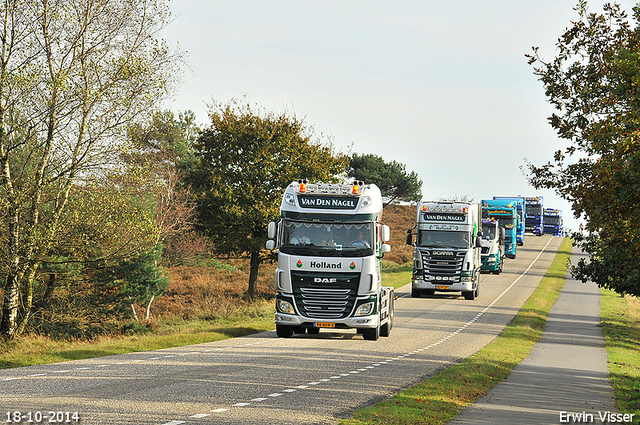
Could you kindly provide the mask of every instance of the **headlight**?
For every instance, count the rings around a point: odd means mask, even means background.
[[[369,302],[359,306],[356,310],[354,316],[363,316],[370,315],[374,308],[374,304],[373,302]]]
[[[286,193],[284,199],[285,197],[285,202],[291,205],[295,205],[294,199],[294,195],[290,193]]]
[[[276,306],[278,311],[282,313],[289,314],[295,314],[294,308],[290,302],[280,299],[279,298],[276,302]]]

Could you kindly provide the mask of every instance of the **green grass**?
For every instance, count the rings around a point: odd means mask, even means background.
[[[601,314],[603,331],[605,336],[611,382],[615,392],[618,410],[622,413],[635,413],[633,424],[640,424],[640,298],[627,296],[622,297],[612,291],[602,289],[601,294]]]
[[[233,319],[229,320],[169,322],[163,321],[152,324],[153,332],[119,337],[99,337],[90,341],[78,341],[56,340],[50,338],[34,335],[25,336],[9,341],[0,340],[0,369],[51,363],[110,355],[153,350],[216,341],[275,329],[274,320],[275,308],[273,300],[256,303],[252,308],[240,309],[232,315]],[[410,282],[412,272],[411,266],[394,266],[385,270],[383,279],[384,285],[396,288],[403,286]]]
[[[382,275],[382,285],[386,286],[390,286],[396,289],[405,285],[411,283],[412,271],[412,265],[410,264],[384,269]]]
[[[274,329],[274,308],[273,301],[265,301],[252,310],[251,315],[234,321],[195,321],[175,323],[158,323],[153,326],[157,329],[150,333],[119,337],[103,337],[90,341],[74,341],[58,340],[37,336],[27,336],[7,341],[0,340],[0,369],[51,363],[110,355],[153,350],[215,341],[257,333]],[[257,309],[261,310],[259,314],[255,313]]]
[[[536,341],[540,338],[549,311],[555,302],[563,286],[571,250],[571,240],[567,238],[561,244],[557,254],[544,278],[519,313],[496,340],[472,356],[450,367],[393,397],[357,411],[351,419],[341,421],[341,425],[398,424],[428,424],[432,425],[445,424],[459,413],[464,407],[473,402],[509,375],[512,369],[528,355]]]

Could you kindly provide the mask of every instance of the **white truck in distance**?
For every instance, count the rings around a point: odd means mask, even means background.
[[[436,201],[423,201],[418,204],[415,231],[415,245],[414,245],[412,229],[407,230],[407,243],[415,246],[412,283],[412,297],[419,297],[423,294],[432,295],[437,291],[450,292],[460,291],[466,300],[474,300],[479,294],[482,236],[481,223],[481,204],[471,203]]]
[[[482,239],[481,258],[482,262],[481,271],[490,272],[494,274],[499,274],[502,272],[505,257],[504,252],[504,239],[505,229],[499,226],[499,222],[493,218],[491,219],[482,219]]]
[[[381,224],[382,200],[380,190],[376,185],[359,182],[344,184],[309,183],[301,180],[290,184],[286,189],[281,204],[280,221],[269,223],[267,249],[277,249],[278,265],[275,276],[276,298],[276,332],[279,337],[290,337],[295,333],[317,334],[321,328],[338,329],[354,328],[368,340],[377,340],[380,335],[388,336],[392,327],[394,310],[394,291],[392,287],[383,287],[381,280],[381,257],[391,249],[387,243],[390,235],[389,227]]]

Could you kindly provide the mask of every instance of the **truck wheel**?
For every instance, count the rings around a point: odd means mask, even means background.
[[[290,338],[293,334],[294,330],[292,326],[276,325],[276,332],[278,337],[286,338]]]
[[[465,300],[474,300],[475,298],[475,291],[473,290],[471,291],[466,291],[462,292],[463,296],[464,296]]]
[[[479,289],[480,285],[480,281],[478,278],[478,280],[475,291],[474,292],[475,298],[479,297],[480,292]]]
[[[380,328],[379,324],[376,328],[370,329],[364,329],[363,332],[363,338],[366,340],[370,340],[375,341],[379,339],[380,333]]]
[[[316,327],[311,327],[307,328],[307,333],[310,334],[319,334],[320,330],[320,328]]]
[[[414,298],[420,298],[422,293],[423,292],[419,289],[413,288],[411,290],[411,296]]]
[[[394,296],[393,291],[390,296],[389,307],[388,319],[386,323],[380,328],[380,335],[384,337],[388,337],[392,328],[393,324],[394,312]]]

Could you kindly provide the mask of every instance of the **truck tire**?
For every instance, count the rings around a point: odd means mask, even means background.
[[[377,328],[367,329],[363,329],[363,338],[366,340],[370,340],[375,341],[379,339],[380,333],[380,327],[379,325],[375,327]]]
[[[310,334],[319,334],[320,330],[320,328],[316,327],[311,327],[307,328],[307,333]]]
[[[390,296],[389,306],[389,310],[387,322],[380,328],[380,336],[387,337],[389,336],[393,325],[394,311],[394,296],[393,291]]]
[[[276,325],[276,332],[278,337],[286,338],[290,338],[293,334],[294,330],[292,326]]]
[[[420,298],[422,294],[422,292],[420,289],[412,288],[411,291],[411,296],[414,298]]]

